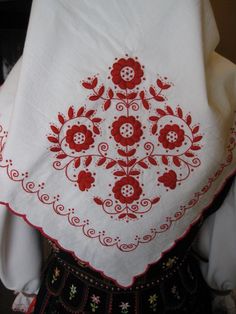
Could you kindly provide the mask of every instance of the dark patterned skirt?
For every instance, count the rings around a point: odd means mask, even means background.
[[[192,238],[190,234],[187,239],[183,240],[173,249],[168,253],[156,264],[151,266],[145,274],[137,278],[132,287],[124,289],[117,286],[111,281],[102,277],[99,273],[80,263],[69,254],[59,250],[54,250],[49,259],[44,275],[41,288],[38,295],[34,314],[94,313],[119,313],[123,314],[140,313],[148,313],[211,314],[211,299],[210,292],[201,275],[198,264],[198,261],[191,249]]]

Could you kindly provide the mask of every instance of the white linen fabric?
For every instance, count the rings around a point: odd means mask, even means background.
[[[236,182],[234,181],[233,185],[224,202],[223,206],[213,215],[206,220],[196,241],[199,253],[206,258],[210,262],[201,262],[201,269],[204,277],[207,282],[213,289],[220,290],[231,290],[236,288],[236,230],[235,226],[236,222]]]
[[[213,52],[218,41],[218,34],[208,1],[164,1],[150,0],[147,4],[140,0],[112,1],[102,0],[98,2],[78,1],[35,0],[33,5],[18,83],[14,87],[14,96],[8,96],[8,81],[2,88],[0,98],[1,151],[0,166],[0,201],[62,247],[123,287],[130,286],[136,276],[144,273],[148,265],[158,261],[164,252],[174,246],[176,240],[186,235],[192,225],[199,220],[204,209],[208,207],[227,179],[235,170],[235,119],[236,95],[235,66]]]

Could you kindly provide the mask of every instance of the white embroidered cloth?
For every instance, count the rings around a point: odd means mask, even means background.
[[[235,96],[232,91],[235,84],[235,67],[229,63],[225,64],[213,51],[218,41],[218,34],[208,1],[203,0],[181,1],[142,0],[58,1],[35,0],[33,6],[22,63],[14,100],[2,88],[0,96],[1,151],[0,166],[0,201],[69,252],[123,287],[131,286],[135,277],[145,272],[149,265],[159,260],[163,253],[173,247],[177,241],[187,233],[223,186],[224,182],[235,170]]]

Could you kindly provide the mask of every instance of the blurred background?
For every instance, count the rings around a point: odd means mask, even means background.
[[[24,44],[32,0],[0,0],[0,85],[3,83],[10,70],[22,53]],[[236,64],[236,0],[211,0],[211,2],[216,19],[220,34],[221,39],[217,49],[218,52]],[[14,299],[14,296],[12,292],[5,289],[0,282],[0,314],[6,314],[17,313],[11,311],[11,306]]]

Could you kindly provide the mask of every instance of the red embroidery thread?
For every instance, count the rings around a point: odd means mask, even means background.
[[[3,158],[2,155],[6,140],[7,136],[7,132],[5,131],[4,130],[2,126],[0,124],[0,162],[1,162]]]
[[[161,92],[168,89],[172,86],[158,78],[155,86],[149,86],[149,96],[144,89],[139,90],[141,82],[144,78],[144,67],[134,58],[122,58],[116,60],[111,69],[111,81],[118,86],[106,90],[103,84],[98,87],[98,77],[90,78],[82,83],[83,87],[94,92],[89,97],[89,101],[94,102],[99,105],[98,101],[102,100],[102,107],[105,112],[111,107],[116,109],[113,121],[109,126],[110,138],[107,142],[98,142],[94,140],[102,135],[104,129],[102,125],[107,123],[105,118],[96,118],[96,110],[90,110],[86,111],[84,107],[79,108],[77,114],[73,107],[68,108],[67,116],[58,114],[59,126],[51,125],[52,135],[48,136],[48,140],[53,144],[49,149],[56,154],[58,160],[66,159],[66,161],[55,161],[53,167],[57,170],[65,170],[66,177],[72,182],[77,182],[80,191],[87,191],[96,186],[95,173],[92,175],[87,169],[95,163],[98,167],[102,167],[106,170],[113,171],[114,181],[111,187],[107,187],[109,197],[103,199],[98,195],[94,195],[94,202],[102,208],[104,212],[117,219],[126,221],[138,219],[148,212],[160,199],[160,192],[153,199],[147,198],[141,177],[147,169],[158,168],[157,186],[161,184],[172,190],[188,178],[192,170],[200,166],[200,160],[196,155],[196,150],[202,149],[197,143],[203,138],[198,132],[200,126],[191,126],[192,118],[188,114],[184,119],[182,109],[178,107],[175,111],[168,105],[161,109],[157,107],[155,116],[149,116],[149,121],[141,120],[138,114],[142,109],[147,110],[154,106],[153,101],[158,103],[166,100]],[[150,129],[150,138],[154,141],[145,141],[145,129]],[[110,155],[110,146],[114,151],[114,141],[116,145],[116,159]],[[144,146],[144,156],[139,156],[137,152],[140,145]],[[165,167],[166,172],[159,168],[162,163]],[[164,150],[161,154],[158,149],[162,146]],[[91,154],[91,149],[97,151]],[[72,168],[77,169],[76,173]]]
[[[105,246],[115,246],[120,250],[124,252],[134,251],[140,244],[148,243],[153,240],[158,234],[163,233],[170,229],[173,223],[179,220],[183,217],[187,210],[196,205],[204,194],[210,189],[213,183],[222,173],[227,166],[232,162],[233,154],[236,145],[235,136],[235,130],[232,128],[230,141],[227,147],[228,154],[225,162],[220,164],[219,168],[200,191],[196,192],[193,197],[187,204],[183,206],[170,217],[166,217],[166,221],[155,228],[150,228],[149,234],[141,235],[137,235],[131,243],[123,243],[118,236],[114,238],[107,235],[105,231],[97,231],[91,227],[91,223],[88,219],[82,220],[75,214],[75,209],[71,208],[66,208],[60,201],[60,195],[51,196],[44,192],[45,187],[44,183],[35,183],[28,180],[29,175],[28,172],[23,173],[13,168],[12,160],[8,159],[1,163],[0,167],[6,170],[8,176],[12,181],[19,182],[26,193],[36,194],[41,203],[51,206],[56,213],[66,217],[71,225],[82,229],[84,235],[90,238],[98,239],[101,244]],[[138,164],[143,170],[150,165],[158,166],[157,158],[161,159],[162,163],[167,166],[174,164],[178,168],[180,163],[184,163],[188,169],[186,178],[189,176],[190,170],[197,162],[195,152],[201,148],[197,143],[201,140],[201,135],[198,135],[199,130],[199,126],[192,126],[192,120],[190,115],[184,116],[182,109],[178,107],[175,111],[169,106],[167,106],[163,109],[156,109],[157,114],[149,118],[152,124],[150,131],[159,141],[159,145],[170,150],[169,155],[153,155],[153,143],[148,142],[143,146],[150,154],[146,157],[140,160],[133,158],[136,152],[134,148],[123,149],[121,146],[116,152],[122,157],[133,157],[130,161],[129,168],[133,167]],[[80,150],[83,140],[86,142],[83,148],[86,152],[94,143],[93,139],[100,134],[99,123],[103,120],[95,116],[95,110],[86,111],[82,106],[76,113],[71,106],[68,111],[68,119],[59,113],[58,119],[62,126],[66,123],[71,131],[64,134],[67,138],[68,147],[71,149],[70,142],[74,150]],[[102,96],[105,90],[105,86],[101,86],[98,91],[94,91],[97,85],[97,77],[89,82],[84,82],[83,86],[89,89],[93,89],[94,94],[88,98],[93,101],[100,98],[104,101],[103,106],[105,111],[109,109],[115,99],[131,99],[135,101],[127,106],[124,103],[116,104],[116,108],[121,109],[127,109],[138,110],[139,104],[133,103],[137,101],[135,93],[127,93],[118,96],[118,92],[114,92],[111,88],[107,91],[108,99]],[[138,181],[135,176],[138,175],[138,170],[132,169],[133,173],[129,177],[123,174],[122,170],[117,170],[113,173],[118,177],[123,177],[115,182],[113,193],[119,195],[116,197],[125,200],[124,195],[120,192],[122,188],[122,183],[128,183],[133,186],[135,198],[138,198],[141,189]],[[140,98],[138,99],[147,111],[151,105],[151,100],[162,101],[165,97],[161,94],[162,90],[168,89],[170,85],[158,79],[156,83],[160,90],[158,94],[153,87],[148,88],[152,97],[147,96],[143,89],[139,94]],[[162,123],[163,118],[168,116],[187,125],[192,136],[191,141],[191,145],[181,156],[173,154],[180,146],[183,142],[183,133],[180,126],[174,122]],[[61,129],[52,125],[51,128],[54,134],[47,139],[54,145],[49,149],[56,154],[58,160],[53,163],[56,170],[61,164],[60,160],[68,158],[68,154],[61,150],[60,140],[59,136]],[[72,182],[75,182],[76,186],[82,190],[91,189],[95,179],[89,171],[80,170],[77,177],[73,178]],[[179,179],[176,172],[172,169],[166,171],[158,177],[158,181],[171,189],[175,187]],[[118,165],[118,161],[109,159],[102,154],[106,149],[106,143],[100,143],[98,146],[98,154],[97,166],[104,166],[108,169]],[[74,124],[70,122],[78,117],[82,117],[90,121],[90,129],[85,125],[88,131],[92,132],[93,136],[88,132],[89,142],[85,138],[85,128],[79,128],[81,135],[76,135],[77,129],[73,129]],[[72,154],[71,158],[75,168],[79,168],[82,157],[74,157]],[[91,156],[83,156],[83,162],[89,166],[92,161]],[[103,201],[98,197],[94,197],[94,202],[102,207]],[[158,203],[159,197],[152,199],[152,204]],[[182,157],[192,158],[192,163]],[[0,132],[6,136],[6,132],[3,133],[2,127],[0,125]],[[3,140],[1,140],[1,153],[4,145]]]

